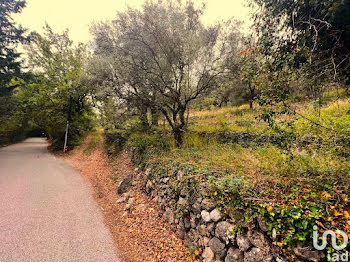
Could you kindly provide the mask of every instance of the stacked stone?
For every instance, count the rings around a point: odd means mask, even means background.
[[[286,261],[281,255],[281,250],[271,244],[273,240],[265,233],[269,230],[263,219],[253,220],[243,224],[241,232],[234,232],[234,225],[228,217],[224,217],[209,194],[204,192],[208,185],[200,185],[201,192],[208,197],[199,196],[195,199],[189,200],[188,192],[182,189],[177,199],[172,199],[171,194],[170,177],[181,181],[184,177],[183,173],[179,172],[170,176],[151,176],[151,170],[147,170],[146,175],[153,178],[146,181],[146,192],[152,196],[159,204],[167,220],[173,227],[173,229],[180,238],[184,240],[187,247],[191,250],[202,250],[202,260],[206,262],[217,262],[221,261],[228,262],[240,261],[247,262],[255,262]],[[321,261],[322,255],[317,259],[301,259],[299,258],[295,261]],[[178,212],[185,209],[185,213]]]

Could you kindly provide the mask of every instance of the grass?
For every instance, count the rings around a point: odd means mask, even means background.
[[[319,111],[314,108],[312,104],[307,105],[301,109],[301,113],[313,122],[301,117],[297,121],[295,126],[297,134],[304,134],[306,133],[316,135],[326,135],[330,132],[339,133],[350,133],[350,99],[345,99],[334,102],[330,103]],[[318,126],[313,123],[314,122],[320,123],[323,127]]]
[[[285,154],[278,148],[274,146],[268,146],[253,148],[244,148],[239,145],[214,145],[206,147],[174,149],[157,156],[157,161],[161,160],[165,162],[176,161],[199,166],[208,169],[216,171],[218,175],[217,179],[228,174],[231,178],[244,177],[252,181],[259,181],[265,183],[274,183],[277,181],[286,181],[293,182],[297,179],[302,179],[308,183],[313,183],[319,181],[327,181],[339,184],[349,184],[350,180],[350,163],[345,157],[335,156],[329,153],[320,152],[319,153],[293,150],[293,158]]]
[[[299,113],[296,115],[278,115],[275,121],[284,129],[291,130],[301,137],[310,135],[321,136],[327,135],[330,131],[334,133],[350,133],[350,100],[345,98],[337,101],[330,102],[319,110],[313,103],[296,104],[292,107]],[[204,131],[211,132],[233,131],[238,132],[245,132],[265,134],[274,133],[265,121],[261,120],[260,115],[264,112],[264,108],[256,106],[254,110],[250,110],[247,104],[239,107],[230,107],[190,113],[190,119],[189,130],[200,132]],[[278,111],[284,109],[275,107],[273,109]],[[319,125],[314,124],[319,123]]]
[[[267,131],[268,125],[258,118],[261,109],[258,107],[254,110],[250,110],[247,104],[239,107],[229,107],[211,110],[195,112],[190,113],[190,121],[189,130],[192,131],[204,131],[213,132],[228,131],[251,132],[256,132]]]

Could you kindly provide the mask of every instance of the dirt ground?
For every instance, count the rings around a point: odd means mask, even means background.
[[[182,240],[175,235],[156,204],[144,193],[144,181],[140,178],[131,189],[134,194],[135,200],[130,210],[126,209],[126,203],[116,203],[120,196],[116,192],[117,184],[124,178],[134,170],[127,154],[122,154],[113,158],[108,158],[102,142],[89,154],[86,151],[89,141],[89,137],[83,144],[67,154],[61,157],[65,159],[81,172],[82,176],[87,179],[93,190],[93,194],[101,209],[104,215],[105,221],[112,235],[117,250],[121,256],[126,261],[195,261],[186,248]]]

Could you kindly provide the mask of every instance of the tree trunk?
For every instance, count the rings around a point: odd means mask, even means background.
[[[180,147],[183,145],[183,130],[179,128],[175,128],[174,130],[173,128],[173,133],[175,142],[175,146],[179,148]]]
[[[67,119],[67,124],[65,133],[64,142],[63,150],[64,154],[66,152],[66,148],[68,145],[68,135],[70,135],[69,130],[69,129],[72,124],[72,108],[73,98],[74,97],[70,96],[69,103],[69,107]],[[69,138],[70,140],[70,137]]]
[[[253,101],[251,98],[249,102],[250,110],[253,110]]]
[[[223,106],[227,106],[227,105],[229,98],[229,94],[225,93],[227,94],[224,94],[220,100],[220,102],[218,106],[220,107],[218,108],[222,108]]]
[[[139,114],[140,112],[140,114],[139,118],[141,122],[141,128],[144,130],[148,130],[149,128],[148,118],[147,115],[147,107],[142,107],[141,106]]]
[[[187,110],[186,121],[186,127],[188,127],[189,121],[190,112],[190,108],[188,104]]]
[[[250,104],[250,109],[253,110],[253,104],[255,97],[255,88],[251,87],[251,83],[249,83],[250,95],[249,106]]]
[[[152,108],[151,109],[151,113],[152,121],[151,125],[154,126],[158,126],[159,116],[159,112],[156,110]]]
[[[169,124],[172,128],[173,136],[174,134],[175,146],[180,148],[183,144],[183,140],[184,128],[186,124],[185,114],[187,107],[182,105],[179,105],[179,110],[176,110],[172,111],[172,115],[168,115],[167,111],[165,110],[160,111],[164,114],[164,115]]]
[[[183,144],[183,137],[184,131],[183,129],[186,125],[185,114],[187,107],[185,106],[180,106],[180,109],[178,113],[179,115],[180,124],[174,126],[173,130],[175,142],[176,147],[181,147]],[[176,115],[175,118],[176,120]]]
[[[165,136],[166,133],[166,120],[164,117],[163,122],[163,132]]]

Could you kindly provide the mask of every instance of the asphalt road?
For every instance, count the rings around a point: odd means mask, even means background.
[[[41,138],[31,138],[23,142],[0,149],[0,262],[20,262],[25,261],[46,262],[92,261],[96,262],[111,261],[118,261],[110,233],[104,224],[102,215],[92,196],[89,187],[79,173],[64,161],[56,158],[48,153],[46,140]]]

